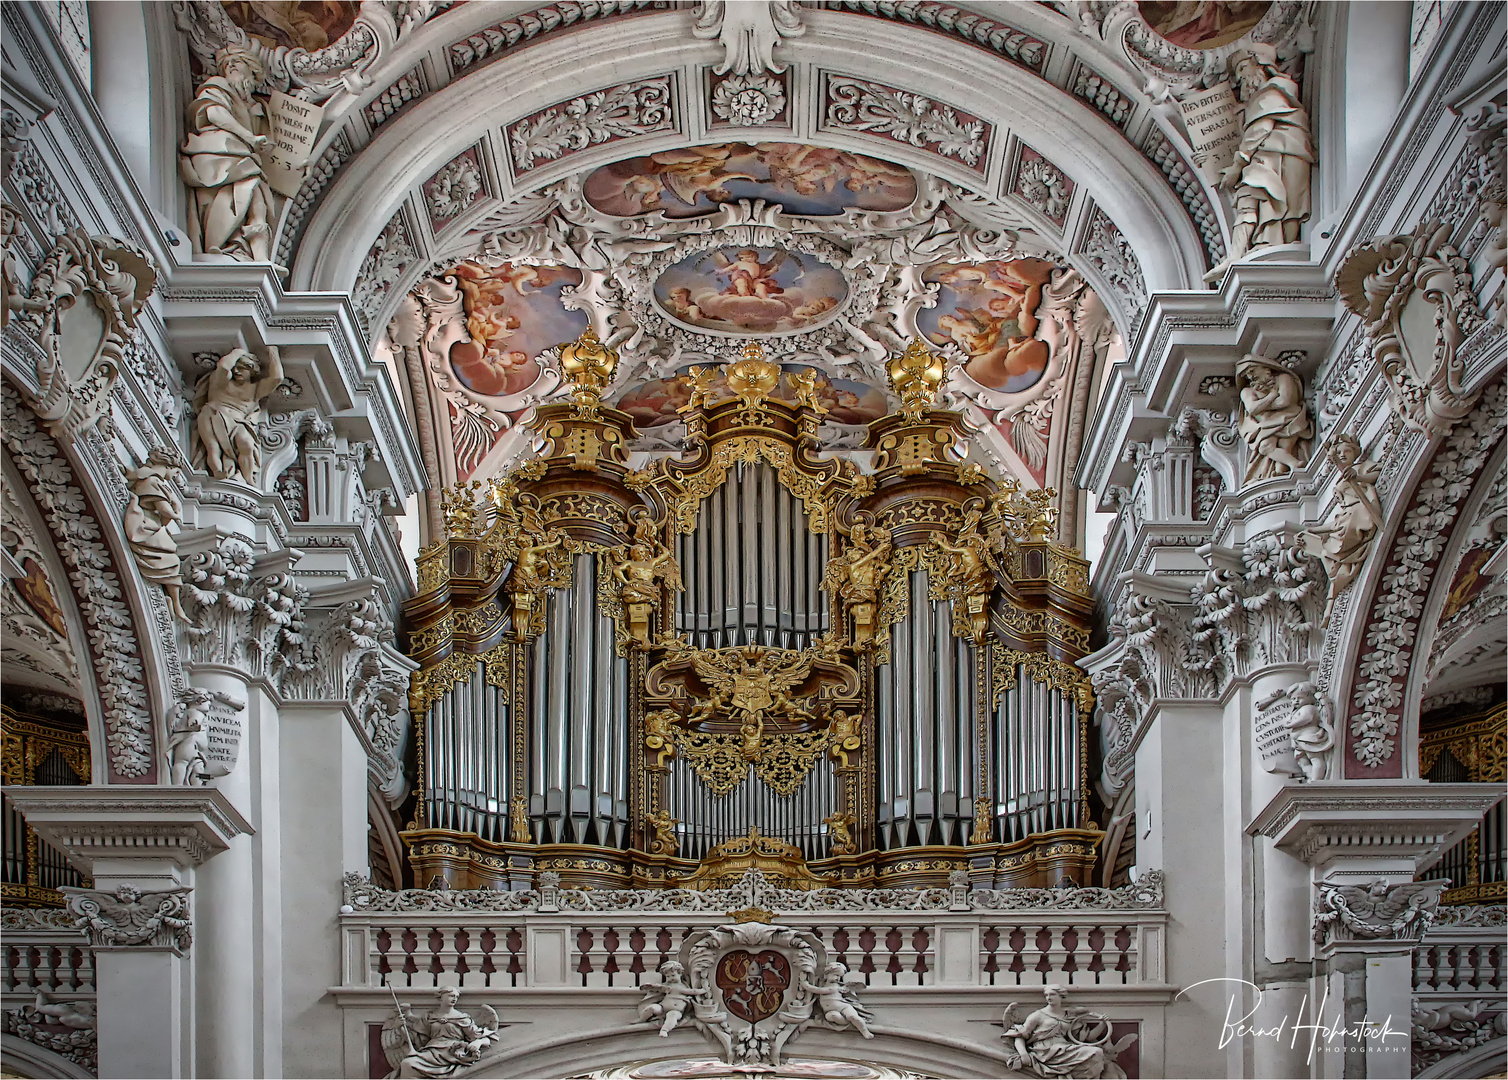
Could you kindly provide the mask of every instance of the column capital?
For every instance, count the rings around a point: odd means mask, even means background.
[[[1366,782],[1320,782],[1289,785],[1282,788],[1248,826],[1247,834],[1271,837],[1278,849],[1298,859],[1323,876],[1394,876],[1407,880],[1468,834],[1502,794],[1493,786],[1477,784],[1447,784],[1416,780]],[[1336,863],[1356,863],[1356,869],[1340,869]]]
[[[228,848],[231,838],[256,831],[221,792],[210,788],[117,785],[76,787],[5,786],[3,790],[41,838],[65,853],[76,866],[92,875],[99,860],[167,860],[184,870],[196,867]]]

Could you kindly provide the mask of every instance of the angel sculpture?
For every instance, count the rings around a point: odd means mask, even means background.
[[[569,580],[562,580],[566,567],[564,553],[555,551],[564,545],[565,537],[557,532],[551,538],[538,531],[529,530],[527,515],[524,528],[519,532],[513,570],[508,583],[508,590],[513,602],[513,627],[515,640],[523,641],[544,629],[544,602],[549,589],[560,587]]]
[[[847,549],[840,555],[829,560],[820,588],[826,591],[835,591],[845,603],[853,620],[853,642],[856,647],[874,639],[877,598],[880,587],[890,570],[890,557],[893,550],[889,529],[874,529],[872,540],[863,522],[856,522],[851,529]]]
[[[672,553],[655,538],[653,527],[642,518],[636,530],[635,541],[622,554],[614,552],[612,572],[625,612],[629,636],[643,648],[651,647],[652,615],[661,607],[661,593],[658,582],[662,582],[674,593],[683,588],[678,565]]]
[[[737,670],[728,670],[717,654],[697,653],[693,661],[696,673],[713,691],[692,713],[688,719],[694,723],[712,719],[730,707],[734,718],[739,721],[743,756],[750,761],[758,760],[761,750],[765,718],[783,717],[790,720],[811,722],[812,715],[793,701],[788,692],[809,674],[810,658],[799,657],[780,663],[771,661],[777,654],[755,647],[737,650]]]
[[[947,557],[946,570],[950,593],[954,601],[954,636],[967,636],[977,643],[982,641],[988,624],[988,599],[994,584],[994,575],[986,560],[987,541],[980,531],[981,510],[976,507],[968,510],[956,544],[948,541],[941,532],[933,534],[933,543]]]
[[[1316,884],[1319,895],[1315,902],[1314,940],[1317,945],[1343,932],[1347,940],[1401,939],[1418,940],[1434,920],[1440,895],[1446,885],[1445,881],[1406,882],[1390,886],[1384,879],[1378,879],[1365,886],[1347,886],[1324,882]]]
[[[1291,687],[1286,693],[1293,707],[1284,723],[1288,732],[1298,766],[1307,781],[1316,782],[1326,779],[1328,766],[1327,755],[1334,745],[1332,708],[1328,700],[1319,696],[1313,684],[1306,680]]]
[[[872,1018],[872,1013],[858,1001],[856,989],[845,980],[849,970],[843,963],[834,961],[825,966],[821,982],[814,984],[803,977],[799,983],[801,989],[813,995],[826,1023],[836,1029],[852,1028],[867,1040],[875,1036],[866,1024]]]
[[[698,998],[710,996],[712,992],[709,987],[694,988],[685,982],[683,965],[679,961],[670,960],[663,963],[658,972],[661,980],[642,982],[639,987],[645,996],[638,1007],[639,1022],[660,1024],[659,1035],[665,1038],[679,1025],[689,1005],[694,1005]]]
[[[398,1003],[396,1014],[383,1026],[381,1040],[384,1053],[391,1068],[388,1078],[425,1078],[432,1080],[453,1076],[477,1062],[498,1039],[501,1025],[492,1006],[483,1005],[478,1009],[481,1022],[456,1007],[461,994],[459,988],[445,987],[439,991],[439,1008],[422,1017],[414,1017],[407,1003]]]
[[[1114,1059],[1136,1039],[1134,1033],[1110,1044],[1110,1025],[1103,1016],[1065,1007],[1065,991],[1061,986],[1049,985],[1043,989],[1047,1004],[1018,1022],[1015,1013],[1019,1003],[1013,1002],[1006,1007],[1002,1019],[1010,1066],[1038,1077],[1078,1080],[1122,1080],[1126,1075]]]
[[[120,884],[112,894],[103,891],[65,886],[60,890],[68,896],[68,910],[76,916],[75,925],[86,933],[94,947],[149,945],[155,947],[188,948],[192,940],[187,887],[177,887],[146,893],[129,884]]]

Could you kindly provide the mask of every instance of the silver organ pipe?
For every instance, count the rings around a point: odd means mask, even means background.
[[[1071,695],[1030,678],[1023,664],[1016,669],[1016,685],[1004,691],[994,721],[995,752],[993,766],[994,801],[1003,842],[1022,840],[1033,833],[1077,827],[1080,794],[1079,759],[1079,726],[1076,702]]]
[[[826,563],[827,536],[809,532],[803,503],[782,486],[770,466],[737,464],[726,481],[703,500],[694,532],[677,538],[676,551],[686,589],[677,596],[676,632],[689,635],[693,648],[718,648],[750,644],[803,650],[828,627],[826,600],[819,587]]]
[[[758,779],[751,766],[742,784],[727,795],[718,796],[698,778],[689,763],[683,758],[671,759],[668,789],[670,812],[682,822],[680,856],[698,860],[715,844],[746,835],[752,825],[764,835],[780,837],[797,846],[808,860],[826,857],[831,854],[822,820],[837,807],[838,792],[834,761],[825,756],[819,758],[800,786],[788,797],[782,797]]]
[[[627,741],[629,710],[628,660],[616,654],[613,622],[597,608],[597,554],[585,553],[575,556],[572,586],[550,594],[546,631],[533,642],[535,679],[531,713],[531,813],[538,842],[621,846],[628,842],[628,766]]]
[[[927,573],[920,571],[911,574],[909,613],[892,627],[891,662],[877,670],[875,703],[878,737],[878,818],[880,846],[890,848],[927,844],[964,844],[971,827],[975,745],[973,735],[974,650],[967,641],[952,636],[951,602],[930,600]]]
[[[425,768],[426,811],[428,826],[474,833],[486,840],[504,840],[509,798],[507,756],[511,730],[506,692],[487,683],[483,666],[479,661],[469,679],[457,684],[432,704],[425,717]]]

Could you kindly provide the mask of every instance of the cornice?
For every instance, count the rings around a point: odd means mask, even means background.
[[[1503,793],[1494,785],[1433,783],[1417,780],[1362,782],[1340,781],[1290,785],[1281,789],[1245,830],[1250,835],[1272,838],[1277,848],[1314,868],[1341,858],[1413,859],[1416,871],[1426,866],[1475,827]]]
[[[2,789],[36,832],[88,872],[99,858],[168,858],[184,867],[200,865],[228,847],[232,837],[256,832],[225,795],[216,789],[160,786],[97,786],[62,788],[11,785]]]

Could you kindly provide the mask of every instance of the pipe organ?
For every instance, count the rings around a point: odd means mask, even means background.
[[[535,410],[542,450],[509,475],[444,492],[444,535],[419,555],[419,594],[406,605],[410,654],[421,666],[410,686],[419,739],[414,818],[403,835],[417,885],[525,889],[546,869],[579,887],[713,885],[754,864],[794,885],[939,885],[961,870],[982,886],[1046,885],[1087,880],[1099,840],[1087,782],[1089,684],[1073,662],[1087,651],[1088,566],[1053,540],[1052,494],[994,482],[968,455],[961,416],[932,406],[944,363],[918,343],[889,365],[899,410],[872,423],[863,451],[819,453],[824,411],[807,373],[783,371],[752,344],[736,362],[690,374],[684,451],[629,461],[633,418],[600,401],[618,358],[589,334],[560,351],[574,399]]]

